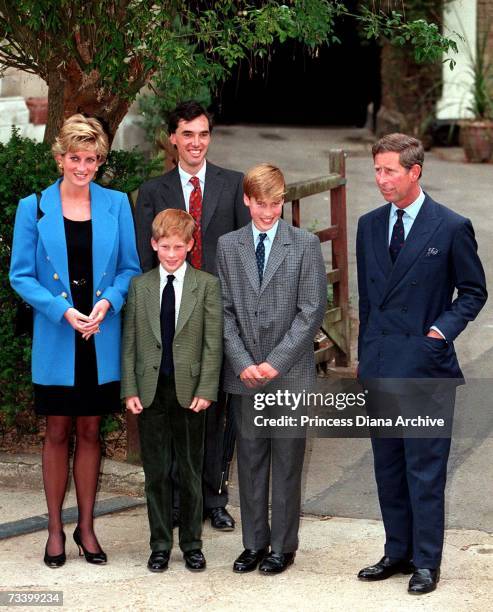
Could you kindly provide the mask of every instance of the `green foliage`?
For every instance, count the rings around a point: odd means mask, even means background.
[[[483,33],[477,35],[475,54],[470,47],[466,45],[469,64],[468,68],[472,77],[471,96],[471,102],[468,109],[472,112],[474,119],[485,120],[489,120],[493,119],[493,101],[492,97],[493,87],[493,62],[488,55],[488,43],[490,34],[492,29],[490,23]]]
[[[442,35],[439,25],[422,18],[417,18],[408,22],[404,14],[393,10],[389,14],[382,11],[376,12],[366,6],[362,6],[360,15],[356,17],[366,38],[378,39],[383,38],[388,39],[395,47],[411,47],[416,63],[434,63],[442,61],[443,55],[450,52],[457,53],[458,49],[456,40]],[[419,13],[426,13],[426,7],[421,5],[429,3],[414,1],[414,13],[419,9]],[[456,61],[451,57],[446,57],[444,61],[449,63],[451,70],[455,67]]]
[[[127,193],[130,193],[139,188],[142,183],[150,177],[162,173],[163,169],[163,160],[159,157],[152,158],[151,160],[147,160],[144,154],[135,147],[132,151],[116,150],[111,150],[105,163],[100,169],[96,181],[106,187]]]
[[[101,425],[100,429],[102,437],[104,438],[108,435],[122,429],[122,420],[112,414],[108,414],[103,417],[101,421]]]
[[[409,48],[418,63],[441,62],[444,54],[458,52],[455,40],[442,35],[437,24],[428,20],[438,3],[434,0],[412,0],[408,2],[360,3],[356,13],[351,13],[341,0],[296,0],[283,4],[276,2],[257,2],[255,9],[247,3],[218,0],[212,10],[204,9],[204,3],[192,3],[193,16],[185,11],[172,22],[173,33],[159,51],[159,61],[152,80],[154,93],[141,100],[140,105],[149,139],[153,141],[166,124],[169,112],[179,100],[195,98],[207,105],[220,83],[230,76],[234,67],[243,59],[263,58],[268,56],[270,46],[276,41],[284,42],[288,39],[295,39],[304,43],[306,52],[316,54],[320,45],[340,43],[336,33],[337,21],[342,18],[353,19],[366,39],[388,39],[395,46]],[[445,59],[453,69],[455,61],[451,56]],[[395,10],[387,10],[390,5],[395,6]]]
[[[18,337],[14,336],[14,322],[18,302],[18,298],[11,288],[8,279],[11,251],[12,235],[16,208],[19,200],[34,192],[40,192],[58,178],[58,172],[48,145],[44,143],[37,143],[29,139],[21,137],[18,130],[13,129],[11,138],[7,144],[0,143],[0,200],[2,204],[0,211],[0,428],[13,425],[17,414],[32,404],[32,397],[30,367],[30,339],[24,336]],[[106,167],[107,174],[99,179],[105,186],[130,192],[137,187],[162,165],[160,161],[145,162],[141,153],[136,152],[110,151]]]
[[[83,0],[0,0],[0,65],[19,68],[39,75],[55,87],[54,94],[68,87],[65,103],[70,107],[100,113],[115,131],[126,109],[142,87],[155,77],[159,101],[147,102],[146,116],[161,112],[156,119],[149,118],[149,123],[162,124],[173,101],[183,97],[204,96],[229,75],[241,59],[265,57],[274,41],[299,40],[308,52],[316,53],[321,45],[338,43],[335,27],[339,18],[355,19],[367,38],[388,38],[395,45],[409,45],[420,63],[440,60],[443,54],[456,51],[455,41],[442,35],[437,25],[422,18],[410,20],[405,17],[407,4],[411,15],[420,15],[419,0],[387,2],[361,2],[356,13],[351,13],[342,0],[268,0],[253,2],[246,0],[217,0],[213,2],[176,0],[131,0],[100,0],[94,3]],[[58,110],[50,110],[47,133],[51,138],[63,112],[61,96]],[[429,5],[431,0],[421,0],[422,5]],[[51,115],[57,111],[56,122]]]
[[[12,424],[17,413],[32,402],[32,395],[30,379],[30,342],[27,337],[14,337],[14,319],[16,311],[17,299],[9,284],[8,275],[10,259],[14,216],[19,199],[44,188],[58,177],[57,168],[47,145],[36,143],[28,139],[22,138],[17,130],[13,130],[12,137],[7,144],[0,143],[0,200],[2,204],[0,211],[0,408],[7,425]]]

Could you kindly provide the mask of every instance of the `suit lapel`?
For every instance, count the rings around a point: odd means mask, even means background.
[[[114,215],[110,213],[111,200],[105,189],[91,182],[90,187],[91,204],[92,232],[93,271],[94,289],[98,287],[106,270],[109,259],[115,246],[117,230],[117,221]]]
[[[181,331],[190,317],[194,309],[197,302],[197,287],[196,272],[194,268],[187,264],[185,275],[179,313],[175,331],[175,336],[177,336]]]
[[[441,220],[436,213],[434,202],[427,195],[422,206],[414,222],[396,261],[389,277],[384,292],[386,298],[407,272],[423,250],[425,246],[437,229],[441,222]]]
[[[385,277],[389,277],[392,270],[392,262],[388,247],[388,229],[391,204],[389,203],[381,208],[377,215],[373,218],[372,223],[373,229],[372,233],[373,239],[373,247],[376,259]]]
[[[163,187],[168,192],[164,196],[164,202],[169,201],[172,205],[173,208],[178,208],[186,211],[185,198],[184,200],[183,190],[179,173],[178,166],[164,175],[163,176]]]
[[[145,306],[148,318],[149,324],[158,342],[161,343],[160,307],[160,281],[159,266],[150,271],[148,277],[147,277],[146,290],[148,294],[145,300]]]
[[[44,190],[41,198],[40,207],[44,214],[37,224],[38,233],[47,254],[61,282],[66,290],[70,293],[70,283],[68,267],[68,261],[65,231],[59,187],[61,180],[59,179],[56,183]]]
[[[275,236],[273,242],[265,270],[263,280],[260,289],[260,293],[262,293],[271,281],[277,270],[286,256],[288,251],[287,246],[292,243],[288,233],[287,225],[284,221],[279,220],[278,228]]]
[[[258,294],[260,291],[260,280],[256,261],[255,250],[252,227],[251,223],[249,223],[239,231],[238,246],[239,255],[248,279],[254,291]]]
[[[207,162],[206,167],[205,182],[202,207],[202,218],[201,222],[202,228],[202,235],[204,235],[215,211],[218,205],[219,199],[224,187],[224,180],[221,176],[220,169],[216,166]]]

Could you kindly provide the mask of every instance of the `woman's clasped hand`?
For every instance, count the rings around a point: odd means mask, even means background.
[[[102,299],[95,304],[92,311],[89,315],[85,315],[75,308],[71,307],[65,312],[64,317],[74,330],[81,333],[84,340],[88,340],[93,334],[100,333],[100,325],[104,320],[111,305],[108,300]]]

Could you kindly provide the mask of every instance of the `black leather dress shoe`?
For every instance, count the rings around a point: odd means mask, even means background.
[[[163,551],[158,551],[152,552],[147,563],[148,569],[152,572],[162,572],[168,569],[168,564],[170,556],[170,551],[165,550]]]
[[[374,565],[363,568],[358,574],[358,579],[369,581],[377,581],[386,579],[398,573],[405,574],[412,574],[415,568],[410,561],[403,559],[396,559],[385,556],[378,562]]]
[[[206,510],[206,516],[210,518],[211,522],[211,526],[215,529],[223,531],[233,531],[235,527],[235,522],[233,518],[226,509],[225,507],[218,507]]]
[[[234,562],[233,567],[233,571],[239,573],[245,573],[250,572],[256,569],[258,565],[264,558],[268,553],[268,548],[257,550],[245,549]]]
[[[424,594],[429,593],[435,590],[440,578],[440,568],[434,569],[416,568],[409,582],[408,592],[411,594]]]
[[[186,567],[191,571],[201,571],[205,570],[206,566],[206,561],[202,551],[198,549],[194,549],[183,553],[183,559],[184,557]]]
[[[295,554],[294,552],[290,553],[282,553],[270,552],[262,561],[259,566],[259,572],[266,575],[278,574],[286,570],[294,562]]]

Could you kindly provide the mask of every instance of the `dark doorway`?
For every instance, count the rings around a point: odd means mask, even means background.
[[[376,43],[363,41],[356,29],[354,20],[341,20],[336,33],[342,42],[318,49],[318,56],[312,56],[304,46],[296,42],[273,45],[269,60],[258,61],[252,66],[246,61],[242,62],[221,89],[216,108],[216,119],[226,123],[253,123],[339,125],[351,125],[362,126],[366,120],[368,103],[373,102],[375,111],[380,103],[380,48]]]

